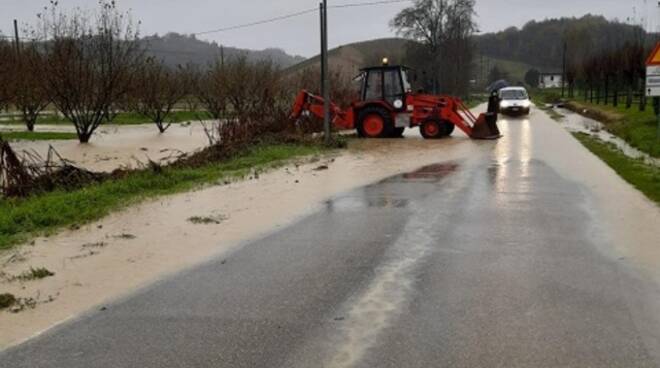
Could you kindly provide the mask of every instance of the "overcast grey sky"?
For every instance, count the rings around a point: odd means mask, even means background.
[[[134,17],[142,22],[141,31],[143,35],[168,32],[191,33],[221,28],[278,16],[319,6],[317,0],[117,0],[121,8],[131,10]],[[633,6],[636,10],[638,23],[645,15],[649,29],[655,29],[658,17],[657,0],[477,0],[478,23],[481,30],[487,32],[501,30],[511,26],[520,26],[532,19],[541,20],[552,17],[569,16],[580,16],[587,13],[602,14],[609,18],[617,18],[624,21],[634,15]],[[276,23],[262,25],[250,28],[200,36],[201,39],[214,40],[219,43],[243,48],[260,49],[271,47],[283,48],[289,53],[310,56],[316,54],[318,49],[318,16],[316,12]],[[331,47],[351,42],[395,35],[388,25],[389,20],[408,3],[400,3],[369,7],[338,9],[331,10],[329,23],[330,29],[329,43]],[[33,23],[37,13],[47,4],[48,0],[0,0],[0,31],[5,35],[11,34],[13,18],[17,18],[22,23]],[[98,0],[58,0],[63,8],[81,7],[94,8]],[[328,0],[330,5],[370,1],[374,0]]]

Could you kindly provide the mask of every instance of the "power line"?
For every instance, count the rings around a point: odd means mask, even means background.
[[[222,28],[201,32],[193,33],[193,35],[202,35],[206,34],[223,32],[233,30],[255,26],[270,23],[287,19],[319,11],[315,7],[313,9],[309,9],[272,18],[266,19],[259,21],[238,25]]]
[[[319,12],[318,8],[311,8],[308,9],[275,17],[253,22],[216,29],[200,32],[192,33],[192,35],[201,35],[224,32],[239,29],[251,27],[280,21],[312,13]],[[408,2],[413,0],[381,0],[379,1],[375,1],[352,3],[348,3],[329,6],[327,7],[333,9],[346,8],[370,6],[383,5]]]
[[[413,0],[383,0],[381,1],[364,2],[356,3],[351,3],[343,4],[328,6],[328,8],[343,8],[360,7],[367,6],[384,5],[391,4],[409,2]]]

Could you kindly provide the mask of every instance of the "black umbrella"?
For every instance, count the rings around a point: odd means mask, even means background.
[[[490,92],[494,91],[498,91],[503,88],[509,87],[510,85],[510,83],[508,81],[504,80],[499,80],[492,83],[492,84],[488,86],[487,91]]]

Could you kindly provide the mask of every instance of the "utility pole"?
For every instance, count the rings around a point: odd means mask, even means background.
[[[220,55],[221,67],[224,67],[224,47],[222,44],[220,47]]]
[[[17,56],[20,52],[20,43],[18,27],[18,22],[15,18],[13,22],[14,26],[15,44],[15,45]]]
[[[567,47],[567,43],[568,42],[564,41],[563,50],[562,72],[562,91],[561,95],[563,99],[565,97],[565,93],[566,73],[566,61]]]
[[[328,25],[327,0],[323,0],[320,4],[321,22],[321,65],[322,91],[324,102],[323,108],[324,122],[324,135],[326,144],[330,144],[330,101],[328,73]]]
[[[484,55],[485,54],[481,53],[480,58],[480,83],[484,83],[485,86],[488,83],[485,81],[484,64]]]
[[[321,96],[325,95],[325,60],[324,37],[324,6],[322,1],[319,2],[320,30],[320,47],[321,77],[320,75]],[[325,112],[323,115],[325,120]]]

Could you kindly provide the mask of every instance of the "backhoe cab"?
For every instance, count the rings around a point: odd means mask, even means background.
[[[340,129],[356,129],[360,137],[369,138],[380,138],[401,137],[406,128],[419,127],[423,138],[434,139],[450,136],[457,126],[473,139],[496,139],[501,136],[497,124],[497,114],[491,112],[475,117],[459,98],[447,96],[437,96],[412,92],[412,88],[408,76],[409,69],[403,66],[390,66],[385,63],[381,66],[365,68],[357,78],[361,85],[359,99],[353,102],[345,111],[330,101],[330,113],[333,124]],[[298,95],[294,104],[291,118],[297,120],[306,112],[321,118],[323,117],[323,98],[303,90]]]

